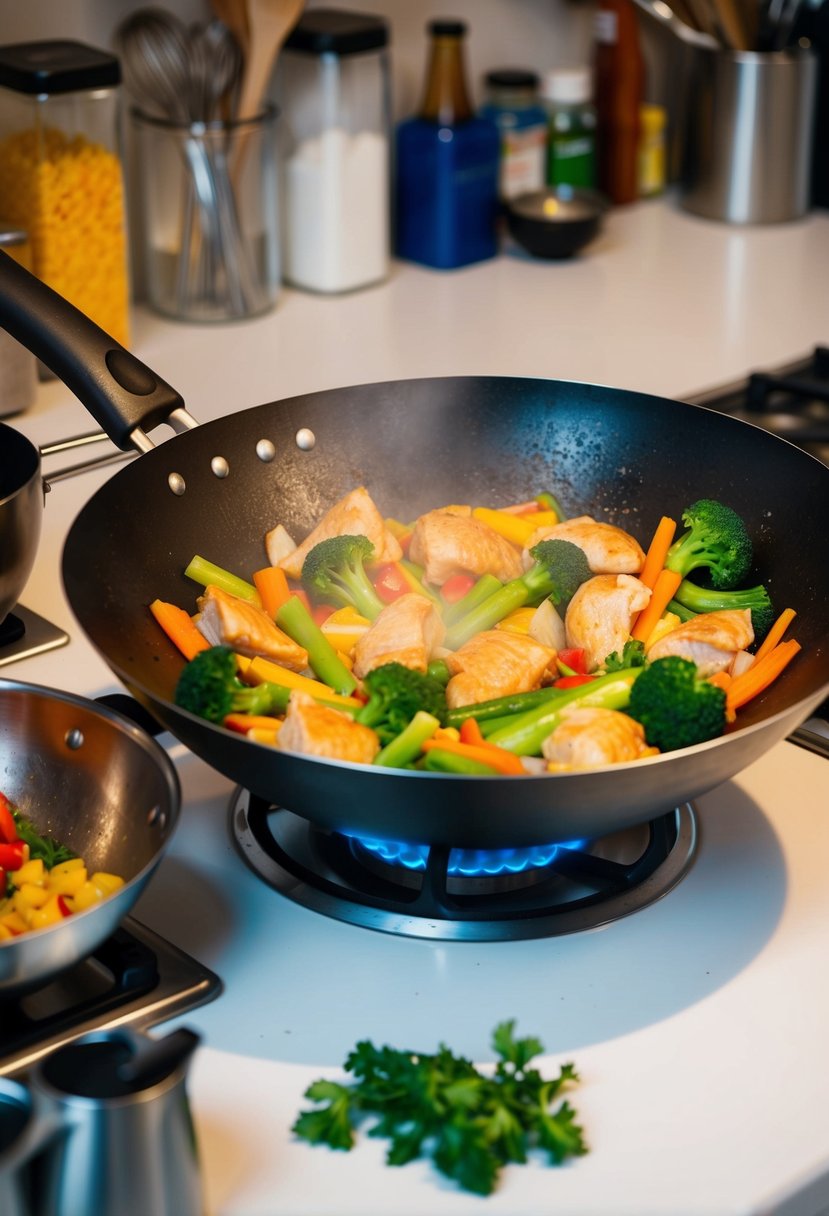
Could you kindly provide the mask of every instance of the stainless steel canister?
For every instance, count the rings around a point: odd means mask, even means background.
[[[714,51],[696,48],[691,66],[680,189],[681,205],[689,211],[707,218],[740,224],[788,221],[801,217],[808,209],[814,105],[818,63],[811,51],[799,49],[771,53]]]

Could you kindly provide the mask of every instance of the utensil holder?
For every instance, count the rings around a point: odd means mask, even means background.
[[[257,118],[235,123],[175,124],[134,110],[131,116],[136,143],[137,193],[140,201],[139,240],[148,304],[157,311],[172,318],[197,322],[242,319],[266,312],[276,304],[280,279],[277,193],[276,112],[271,107]]]
[[[679,202],[685,210],[707,218],[738,224],[779,222],[797,219],[808,211],[814,103],[818,62],[809,50],[790,50],[772,53],[712,51],[696,47],[691,65]]]

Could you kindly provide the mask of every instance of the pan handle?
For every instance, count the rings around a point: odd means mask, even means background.
[[[178,432],[198,425],[187,411],[180,394],[64,298],[0,249],[0,325],[48,366],[82,403],[120,449],[146,451],[154,446],[145,432],[166,421]]]

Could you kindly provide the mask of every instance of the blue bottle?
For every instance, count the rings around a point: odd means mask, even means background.
[[[398,257],[441,269],[450,269],[490,258],[497,254],[497,226],[500,141],[498,127],[491,118],[474,115],[467,90],[462,55],[462,39],[466,31],[465,23],[454,21],[432,21],[427,28],[433,40],[424,101],[418,115],[401,123],[397,129],[396,208],[395,246]]]

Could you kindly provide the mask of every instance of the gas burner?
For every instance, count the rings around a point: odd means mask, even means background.
[[[517,850],[465,850],[363,840],[321,828],[240,788],[235,791],[230,806],[231,834],[244,861],[266,883],[299,904],[344,922],[393,934],[431,939],[483,941],[527,939],[560,935],[598,927],[647,906],[671,890],[691,867],[697,846],[696,816],[690,803],[650,821],[595,840]]]
[[[0,624],[0,666],[41,653],[65,645],[69,640],[68,634],[42,617],[21,605],[17,605],[13,613],[9,613]]]
[[[143,1030],[213,1000],[222,990],[222,982],[213,972],[136,920],[127,917],[120,927],[97,951],[43,987],[6,1002],[0,1002],[0,1076],[13,1076],[24,1073],[42,1056],[83,1033],[117,1024]]]
[[[819,346],[810,355],[772,370],[758,370],[737,382],[712,389],[689,398],[691,402],[725,413],[768,430],[804,449],[829,465],[829,348]]]

